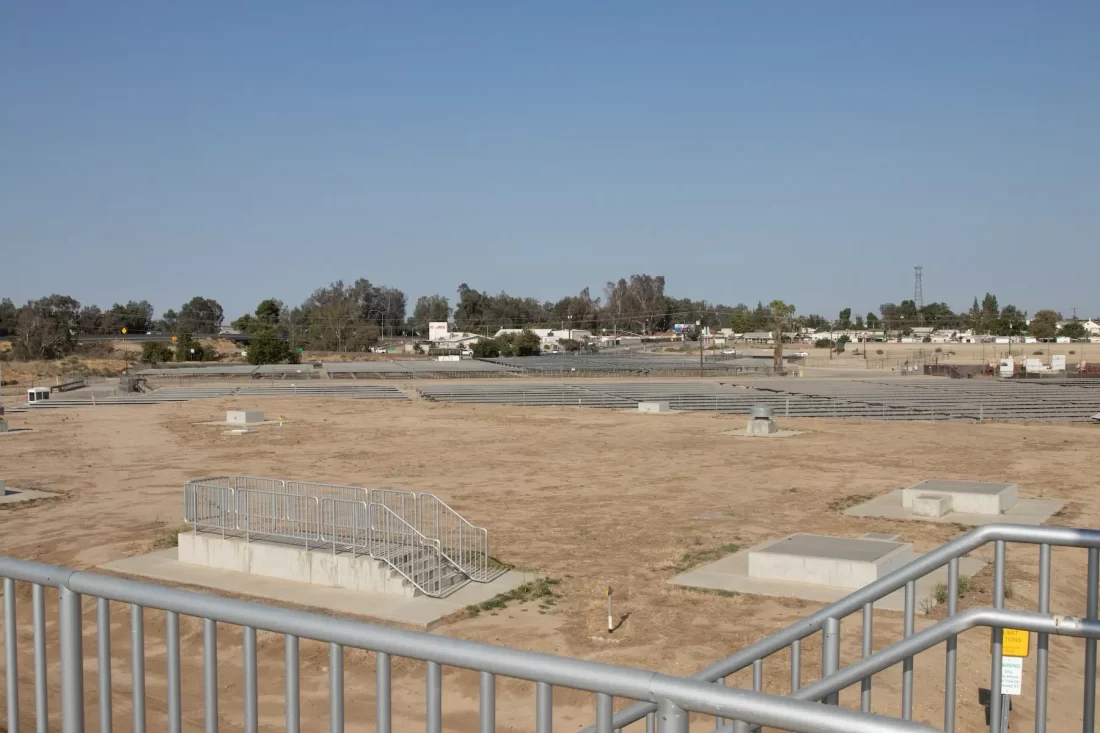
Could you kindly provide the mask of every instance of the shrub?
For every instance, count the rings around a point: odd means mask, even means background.
[[[820,339],[814,342],[814,346],[817,348],[833,348],[835,345],[833,341],[829,339]]]
[[[173,349],[167,344],[159,342],[146,342],[142,344],[141,361],[148,364],[154,365],[161,362],[172,361],[174,354]]]
[[[193,339],[189,333],[178,334],[176,345],[175,356],[177,362],[194,361],[205,361],[207,357],[205,350],[201,343]]]
[[[931,337],[929,336],[925,336],[922,340],[923,343],[931,343]]]
[[[877,349],[875,353],[878,355],[883,355],[884,351],[881,349]]]
[[[1076,354],[1075,350],[1069,350],[1067,354],[1074,355]]]
[[[935,353],[942,353],[943,351],[944,350],[940,347],[936,347],[934,350]]]
[[[293,351],[287,341],[281,338],[273,331],[268,329],[259,332],[250,339],[247,350],[247,358],[249,363],[255,365],[285,363],[297,358],[297,353]]]
[[[472,349],[474,358],[483,359],[499,357],[501,352],[500,345],[495,339],[487,339],[474,344]]]
[[[1045,353],[1041,350],[1037,350],[1033,352],[1033,355],[1037,356],[1041,356]]]
[[[836,344],[836,349],[838,353],[843,352],[845,349],[846,344],[852,340],[846,335],[842,335],[837,339]]]

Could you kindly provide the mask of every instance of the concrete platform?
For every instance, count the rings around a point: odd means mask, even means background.
[[[949,499],[950,510],[961,513],[998,515],[1006,511],[1018,502],[1017,485],[1012,483],[960,481],[929,479],[902,490],[902,506],[909,509],[922,497],[945,497]]]
[[[1020,499],[1011,507],[1002,513],[996,514],[968,513],[952,510],[941,516],[920,516],[914,513],[912,507],[903,507],[903,488],[854,506],[844,511],[845,515],[859,517],[873,517],[897,520],[911,520],[979,526],[999,522],[1039,526],[1049,519],[1065,505],[1065,501],[1048,499]]]
[[[850,538],[805,534],[794,534],[751,550],[748,562],[748,573],[751,578],[763,580],[778,580],[841,587],[855,590],[868,584],[911,561],[913,557],[911,544],[894,541],[860,538]]]
[[[327,587],[187,564],[178,561],[176,547],[99,565],[99,569],[115,573],[178,584],[196,586],[226,593],[244,595],[344,614],[361,616],[418,629],[432,629],[445,617],[470,605],[481,603],[537,577],[533,574],[510,571],[489,583],[469,583],[442,600],[421,595],[411,598],[382,593],[372,593]]]
[[[680,586],[767,596],[790,597],[823,603],[832,603],[850,594],[854,588],[813,583],[752,577],[749,571],[750,555],[772,545],[773,541],[729,555],[712,563],[676,576],[667,582]],[[924,614],[936,605],[933,593],[936,584],[948,582],[946,566],[916,582],[916,613]],[[875,603],[875,608],[881,610],[904,611],[904,590],[900,589]],[[979,558],[961,558],[959,563],[961,575],[973,576],[987,563]],[[913,553],[912,560],[921,556],[917,553]]]

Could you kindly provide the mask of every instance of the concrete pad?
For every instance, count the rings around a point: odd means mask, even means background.
[[[1016,504],[1003,513],[997,515],[960,512],[953,510],[940,517],[926,517],[914,515],[911,507],[904,507],[902,503],[902,490],[900,489],[854,506],[844,511],[844,515],[859,517],[875,517],[896,520],[915,520],[976,526],[1002,522],[1037,526],[1049,519],[1065,505],[1065,501],[1042,499],[1019,499]]]
[[[1003,513],[1017,503],[1017,485],[1013,483],[958,481],[929,479],[902,490],[902,505],[909,509],[917,497],[924,495],[950,496],[951,510],[965,514],[984,514],[997,515]]]
[[[876,533],[872,532],[870,533],[864,533],[860,538],[867,539],[881,540],[891,542],[895,542],[901,539],[901,535],[882,533]]]
[[[99,569],[127,575],[179,584],[203,587],[215,591],[244,595],[351,615],[361,616],[424,630],[433,628],[444,618],[471,605],[483,602],[535,579],[535,575],[511,570],[489,583],[469,583],[445,598],[439,599],[423,596],[408,598],[397,595],[332,588],[187,564],[178,561],[176,547],[100,565]]]
[[[0,488],[0,505],[7,504],[12,504],[42,499],[57,498],[59,495],[55,493],[29,489],[20,489],[8,487],[6,489]]]
[[[772,543],[765,543],[757,547],[740,551],[709,564],[679,575],[669,580],[670,584],[681,586],[767,596],[790,597],[827,604],[837,601],[853,592],[852,588],[810,583],[749,577],[749,558],[751,553]],[[916,582],[916,614],[924,614],[936,606],[933,595],[936,584],[947,582],[947,567],[945,566]],[[875,608],[881,610],[904,611],[904,589],[900,589],[874,604]],[[960,559],[959,566],[961,575],[974,576],[986,563],[982,559],[965,557]],[[919,558],[920,554],[913,553],[912,559]]]
[[[802,434],[803,431],[781,430],[771,433],[751,434],[747,434],[745,430],[733,430],[729,431],[725,431],[721,434],[735,437],[757,439],[780,438],[787,438]]]
[[[911,561],[913,556],[911,544],[889,541],[804,534],[795,534],[769,543],[750,551],[748,566],[749,576],[756,579],[789,581],[843,587],[853,590],[863,587]]]

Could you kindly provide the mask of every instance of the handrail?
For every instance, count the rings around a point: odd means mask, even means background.
[[[1010,628],[1043,634],[1100,640],[1100,621],[1062,615],[987,608],[977,608],[963,611],[844,668],[791,694],[792,698],[815,701],[844,689],[871,675],[882,671],[967,630],[977,627]]]
[[[956,559],[990,542],[998,541],[1094,548],[1100,548],[1100,530],[1092,530],[997,523],[978,527],[795,623],[697,672],[691,678],[711,682],[715,682],[739,671],[822,629],[828,619],[841,619],[880,599]],[[614,728],[622,728],[641,719],[656,709],[651,703],[635,703],[613,715]],[[596,727],[590,726],[581,733],[594,733]]]
[[[441,551],[448,560],[475,581],[484,582],[490,580],[488,568],[488,544],[487,529],[474,525],[452,507],[433,493],[420,493],[417,499],[420,528],[423,532],[427,527],[427,513],[423,505],[425,499],[429,499],[459,521],[459,536],[457,547],[452,547],[447,543],[443,543],[443,536],[434,537],[440,541]],[[461,527],[466,526],[477,539],[479,547],[467,547],[462,538]],[[433,527],[436,535],[441,535],[441,522],[436,520]],[[467,556],[475,558],[472,563],[467,560]]]
[[[142,582],[0,556],[0,577],[54,587],[72,594],[79,594],[257,629],[487,673],[602,694],[645,700],[652,704],[668,702],[683,710],[744,720],[785,730],[827,733],[932,733],[935,729],[927,725],[736,688],[728,688],[640,669],[570,658],[384,626],[160,586]],[[79,633],[79,610],[74,616],[75,631]],[[64,682],[68,682],[72,670],[63,669]],[[74,653],[80,658],[79,644]]]
[[[369,551],[371,556],[386,563],[399,574],[427,595],[438,596],[445,590],[441,583],[442,564],[441,559],[442,555],[438,540],[427,537],[386,506],[382,504],[370,503],[368,509],[368,515],[370,544]],[[374,553],[374,543],[380,541],[389,541],[389,528],[380,528],[375,525],[375,509],[381,512],[386,521],[394,523],[405,535],[415,541],[417,547],[434,553],[436,558],[434,582],[427,588],[425,581],[415,579],[416,574],[411,567],[405,567],[395,562],[385,553]],[[411,564],[416,564],[420,560],[414,559]],[[385,534],[385,540],[379,533]]]

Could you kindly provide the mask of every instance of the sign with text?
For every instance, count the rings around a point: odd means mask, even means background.
[[[1002,631],[1002,655],[1005,657],[1027,657],[1029,653],[1030,632],[1018,629],[1004,628]]]
[[[1017,695],[1021,694],[1022,687],[1023,667],[1023,657],[1004,657],[1002,660],[1001,677],[1001,695]]]
[[[445,322],[429,322],[429,341],[435,341],[446,339],[448,332],[448,322],[444,321]]]

